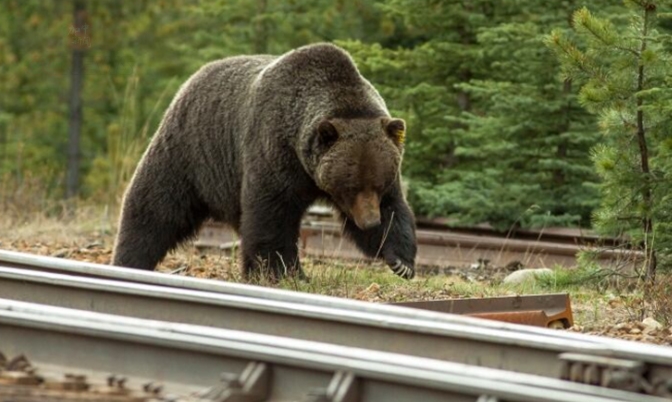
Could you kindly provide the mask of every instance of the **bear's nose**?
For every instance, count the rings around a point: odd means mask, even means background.
[[[351,213],[356,225],[362,230],[366,230],[377,226],[381,224],[380,211],[380,201],[378,195],[373,191],[367,191],[369,190],[361,192],[357,195],[353,206],[351,210]]]

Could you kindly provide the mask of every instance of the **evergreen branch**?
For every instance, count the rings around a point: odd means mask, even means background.
[[[603,32],[599,32],[597,27],[602,25],[600,20],[593,17],[589,10],[585,7],[575,12],[575,23],[582,27],[606,46],[626,52],[631,54],[638,58],[640,57],[640,53],[636,50],[621,46],[603,36]],[[591,21],[595,23],[591,24]]]
[[[573,63],[569,64],[562,63],[564,68],[573,68],[589,76],[593,75],[594,73],[587,65],[586,55],[577,48],[574,44],[562,37],[562,34],[558,31],[554,31],[546,38],[546,43],[552,47],[560,57],[570,60]]]

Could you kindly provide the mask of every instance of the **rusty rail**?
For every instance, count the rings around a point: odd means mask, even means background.
[[[623,243],[627,239],[599,236],[594,231],[578,228],[573,228],[555,227],[539,229],[532,229],[512,228],[506,232],[498,231],[487,225],[479,225],[468,227],[454,225],[450,220],[443,218],[436,218],[416,217],[417,228],[434,230],[447,231],[469,235],[508,238],[523,240],[582,245],[599,245],[609,247],[617,246]]]
[[[559,242],[518,239],[479,234],[468,234],[463,231],[417,229],[418,250],[417,263],[422,273],[422,267],[441,267],[468,266],[479,260],[489,260],[492,266],[502,267],[514,263],[535,267],[557,265],[571,268],[576,266],[576,255],[581,251],[592,251],[596,253],[598,263],[604,266],[626,268],[634,267],[642,258],[640,251],[596,247],[582,244],[573,244],[567,241]],[[330,221],[304,221],[301,230],[300,244],[302,253],[318,257],[370,260],[360,253],[349,240],[342,237],[340,225]],[[201,249],[217,248],[221,250],[228,250],[238,246],[237,238],[233,231],[221,224],[210,222],[202,228],[195,246]]]

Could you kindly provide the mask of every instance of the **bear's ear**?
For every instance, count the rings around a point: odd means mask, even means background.
[[[385,130],[388,136],[399,146],[403,146],[405,139],[405,132],[406,128],[404,120],[397,118],[392,119],[386,119],[385,123]]]
[[[323,120],[319,125],[317,129],[318,140],[320,145],[327,148],[333,145],[338,139],[339,135],[337,130],[335,126],[331,122],[327,120]]]

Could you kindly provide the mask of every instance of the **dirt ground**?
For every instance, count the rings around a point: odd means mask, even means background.
[[[443,299],[449,298],[568,292],[571,297],[575,326],[568,330],[630,340],[667,345],[672,345],[672,327],[666,320],[667,316],[656,313],[656,303],[646,302],[630,283],[609,279],[590,281],[580,277],[576,284],[564,273],[558,273],[556,280],[518,285],[503,285],[500,280],[510,272],[505,269],[460,267],[436,274],[430,270],[421,271],[413,281],[407,281],[397,278],[383,264],[371,264],[361,261],[347,261],[322,260],[306,257],[303,261],[304,268],[311,279],[309,283],[285,279],[280,284],[257,283],[262,285],[373,302],[386,302]],[[0,249],[10,250],[104,264],[110,263],[114,230],[103,224],[72,225],[55,222],[40,222],[39,224],[17,225],[8,230],[0,230]],[[219,251],[199,251],[190,243],[169,255],[159,266],[158,271],[217,280],[242,282],[236,255]],[[668,303],[666,297],[659,303]]]

